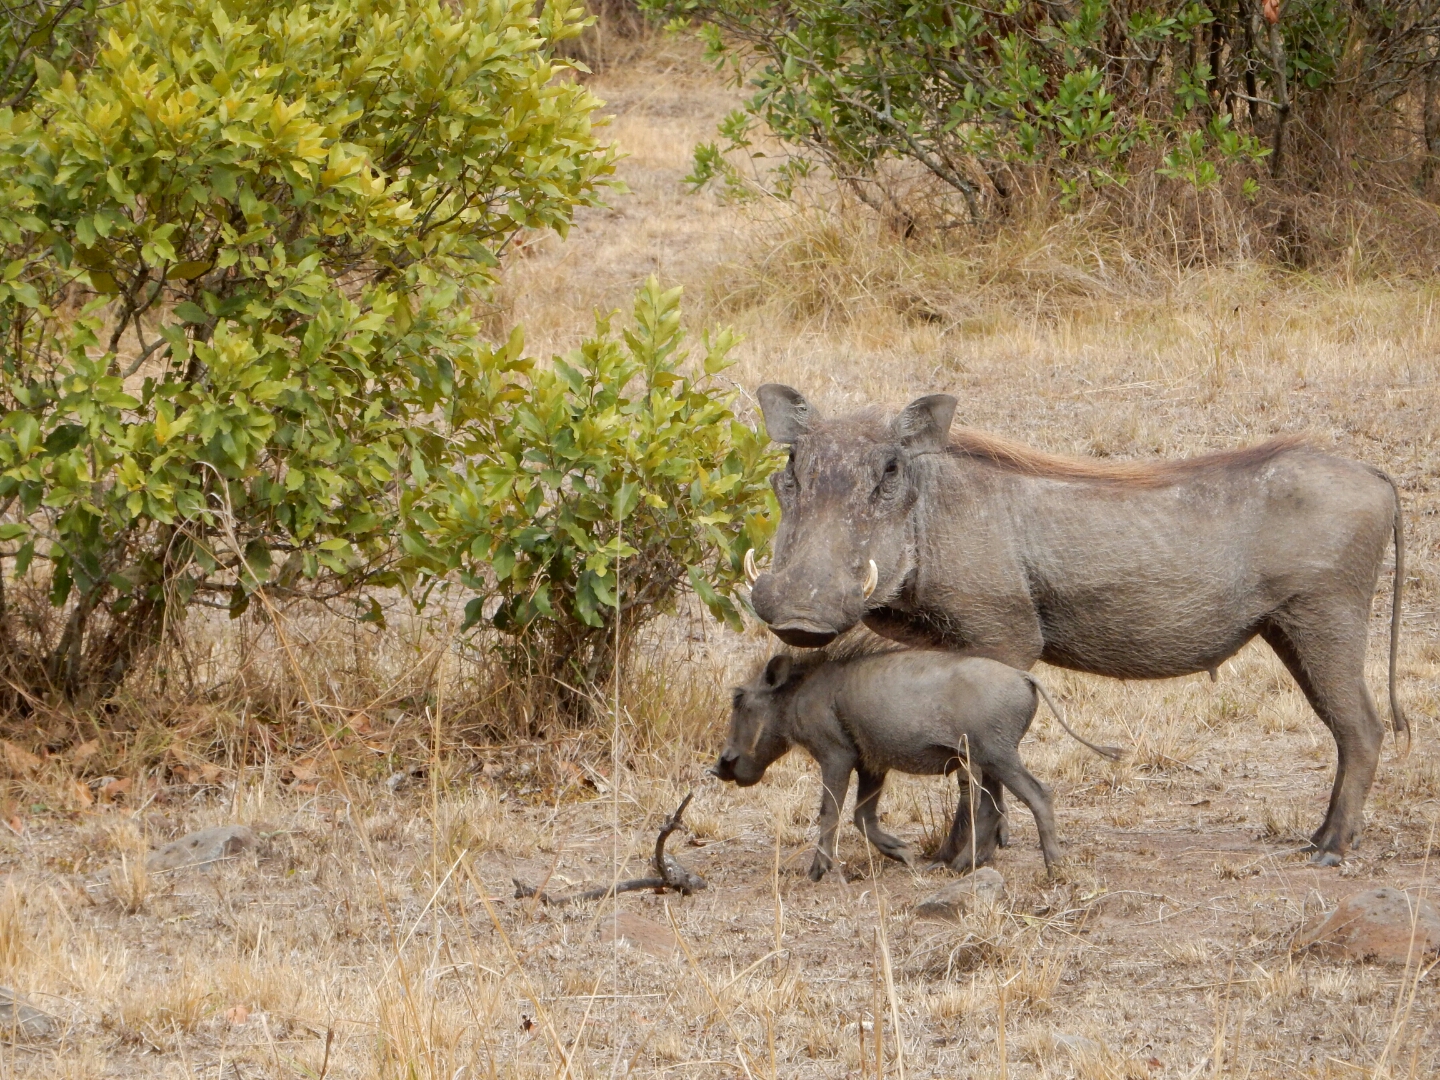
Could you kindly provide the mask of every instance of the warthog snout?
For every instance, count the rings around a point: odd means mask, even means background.
[[[734,783],[740,787],[750,787],[760,782],[764,777],[768,762],[762,763],[753,756],[745,755],[733,750],[725,750],[711,771],[716,777],[724,781]]]
[[[751,591],[751,604],[757,615],[768,624],[772,632],[784,642],[792,647],[813,648],[827,645],[854,622],[846,613],[837,612],[838,620],[827,613],[799,608],[784,601],[790,591],[792,574],[783,575],[769,572],[759,574]]]
[[[799,648],[818,648],[830,644],[838,635],[838,631],[828,626],[807,620],[795,619],[771,627],[772,632],[785,644]]]

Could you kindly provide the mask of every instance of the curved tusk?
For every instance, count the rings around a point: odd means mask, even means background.
[[[862,588],[863,597],[867,599],[872,595],[878,583],[878,570],[876,564],[873,559],[869,561],[869,570]]]
[[[744,557],[744,570],[747,580],[752,586],[758,578],[759,572],[755,563],[754,552],[753,548],[747,550]]]

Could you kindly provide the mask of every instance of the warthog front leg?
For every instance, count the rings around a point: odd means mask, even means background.
[[[816,850],[808,875],[812,881],[819,881],[833,865],[841,807],[847,792],[855,761],[853,757],[846,756],[833,758],[822,763],[822,789],[819,816],[819,836]]]
[[[912,866],[915,857],[913,849],[898,838],[882,830],[878,821],[878,802],[885,780],[885,773],[871,773],[862,766],[858,770],[857,793],[853,820],[856,827],[883,855]]]

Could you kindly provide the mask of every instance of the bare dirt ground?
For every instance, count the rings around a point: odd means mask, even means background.
[[[842,830],[844,869],[813,885],[805,876],[819,783],[802,755],[783,759],[759,787],[739,792],[703,774],[725,725],[725,691],[771,648],[762,630],[739,636],[687,619],[667,624],[646,657],[645,684],[661,703],[640,728],[627,685],[615,733],[478,749],[379,782],[320,758],[237,772],[221,763],[74,786],[84,762],[14,760],[0,848],[0,981],[52,1015],[51,1032],[0,1038],[0,1077],[958,1077],[1430,1077],[1440,1069],[1440,1001],[1431,967],[1348,963],[1294,951],[1295,932],[1346,893],[1384,883],[1418,897],[1431,892],[1440,806],[1440,467],[1434,283],[1288,275],[1248,267],[1149,276],[1039,233],[996,266],[964,252],[911,254],[843,219],[736,206],[682,190],[690,152],[733,98],[687,47],[663,42],[594,85],[612,105],[630,194],[583,218],[566,244],[541,239],[509,268],[503,314],[525,323],[533,349],[564,349],[579,339],[593,307],[624,306],[647,273],[687,285],[693,325],[730,320],[748,336],[731,376],[746,390],[769,378],[792,382],[829,409],[945,388],[962,396],[961,420],[1057,451],[1126,457],[1193,452],[1295,430],[1390,471],[1403,485],[1410,553],[1400,687],[1415,733],[1408,757],[1387,742],[1362,848],[1337,869],[1312,869],[1299,847],[1325,811],[1334,745],[1276,659],[1253,644],[1209,678],[1131,685],[1042,668],[1079,731],[1132,752],[1118,765],[1089,756],[1042,713],[1021,752],[1053,790],[1069,866],[1047,879],[1029,814],[1012,810],[1012,845],[994,863],[1008,883],[1004,903],[954,924],[917,919],[911,908],[953,875],[873,864],[853,828]],[[556,891],[642,874],[659,824],[689,790],[697,795],[670,850],[710,884],[692,898],[631,893],[614,902],[553,909],[512,898],[512,876]],[[255,826],[261,845],[210,870],[145,873],[144,851],[194,828],[235,821]],[[934,846],[953,806],[953,788],[939,779],[893,778],[883,816],[905,838]],[[444,701],[420,716],[350,714],[349,749],[378,757],[426,731],[444,743]],[[1371,685],[1383,688],[1388,568],[1372,633]],[[321,691],[345,702],[344,677],[315,672]]]

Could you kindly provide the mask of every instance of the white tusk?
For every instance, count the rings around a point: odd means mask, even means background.
[[[756,567],[753,548],[747,550],[744,557],[744,569],[747,579],[752,586],[758,578],[759,572]]]
[[[863,596],[866,600],[872,595],[878,583],[878,570],[876,564],[872,558],[869,563],[869,570],[862,588]]]

